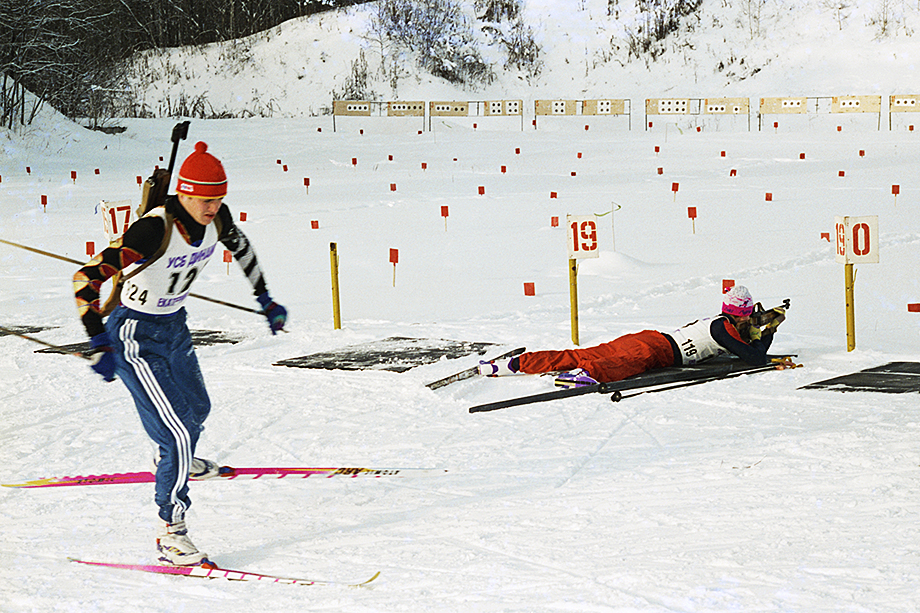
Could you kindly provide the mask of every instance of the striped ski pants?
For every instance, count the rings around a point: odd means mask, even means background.
[[[115,349],[116,373],[131,393],[145,431],[160,449],[156,475],[155,498],[161,518],[170,523],[182,520],[191,501],[188,495],[188,474],[199,436],[210,410],[210,403],[192,343],[184,308],[170,315],[150,316],[119,305],[107,320],[106,328]]]

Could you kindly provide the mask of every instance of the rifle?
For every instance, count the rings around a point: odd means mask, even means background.
[[[154,208],[163,204],[167,195],[180,141],[186,139],[190,122],[184,121],[175,125],[171,134],[172,149],[167,169],[156,168],[151,176],[144,182],[143,187],[141,203],[137,211],[138,219]]]
[[[791,300],[786,298],[781,305],[770,309],[764,309],[760,302],[756,303],[753,311],[751,315],[751,325],[755,326],[759,328],[765,326],[778,317],[782,315],[784,318],[785,310],[790,309]]]

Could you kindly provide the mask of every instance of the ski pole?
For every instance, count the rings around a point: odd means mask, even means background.
[[[0,239],[0,243],[2,243],[28,251],[53,258],[70,263],[81,265],[85,263],[77,260],[38,249],[2,239]]]
[[[788,364],[784,361],[788,358],[774,358],[771,363],[763,366],[740,371],[726,375],[709,377],[677,384],[654,388],[628,394],[623,394],[619,391],[614,392],[609,399],[613,402],[618,402],[623,399],[629,398],[648,393],[662,392],[706,383],[724,379],[734,378],[742,375],[771,370],[780,370],[800,367],[803,365],[794,363]]]
[[[0,243],[6,244],[15,247],[70,263],[83,266],[86,263],[77,260],[42,250],[2,239],[0,239]],[[189,296],[221,305],[256,314],[262,314],[261,311],[254,309],[193,293],[189,293]]]
[[[0,332],[19,337],[55,350],[61,353],[78,357],[91,361],[93,358],[82,353],[71,351],[63,347],[50,343],[29,335],[17,332],[17,331],[4,327],[0,326]]]

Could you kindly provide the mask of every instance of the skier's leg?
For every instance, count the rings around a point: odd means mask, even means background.
[[[191,345],[190,336],[183,320],[171,321],[173,317],[151,320],[126,318],[113,324],[113,341],[115,345],[119,376],[132,394],[144,429],[159,447],[160,459],[158,463],[155,498],[161,518],[167,521],[181,521],[189,504],[187,481],[195,446],[210,406]],[[194,371],[191,375],[183,371],[183,366]]]
[[[591,347],[563,350],[554,350],[530,352],[525,352],[519,356],[520,371],[524,373],[535,374],[550,372],[571,370],[577,368],[585,368],[594,377],[594,373],[588,369],[588,365],[607,358],[614,356],[621,351],[621,339],[628,338],[628,335],[606,343]]]
[[[614,341],[603,356],[586,359],[580,365],[598,381],[607,382],[617,381],[658,368],[674,365],[674,350],[667,338],[659,332],[646,330],[641,332],[624,336]]]

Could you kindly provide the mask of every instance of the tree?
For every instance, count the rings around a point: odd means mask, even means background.
[[[98,30],[97,22],[103,15],[94,14],[76,0],[6,0],[0,9],[0,71],[5,76],[0,102],[0,116],[4,125],[10,128],[16,123],[28,124],[42,102],[48,102],[65,112],[77,110],[79,98],[87,92],[91,81],[99,72],[105,45],[100,46],[101,38],[91,35]],[[38,97],[27,117],[25,88]],[[91,44],[81,44],[85,39]]]
[[[395,78],[398,68],[391,55],[412,53],[419,67],[452,83],[469,85],[492,82],[493,73],[479,52],[471,25],[465,16],[457,0],[379,0],[373,28],[380,40],[381,51],[388,53],[382,57],[382,66],[389,65],[392,76],[391,85],[395,85]]]
[[[475,7],[480,19],[487,22],[494,22],[498,23],[507,20],[513,20],[519,17],[521,10],[521,0],[476,0]]]
[[[28,124],[40,105],[47,102],[70,117],[93,116],[107,112],[116,96],[120,95],[115,77],[118,65],[136,51],[165,47],[202,44],[247,36],[275,26],[285,20],[333,8],[362,3],[367,0],[139,0],[1,0],[0,5],[0,125]],[[28,109],[26,89],[36,95]]]

